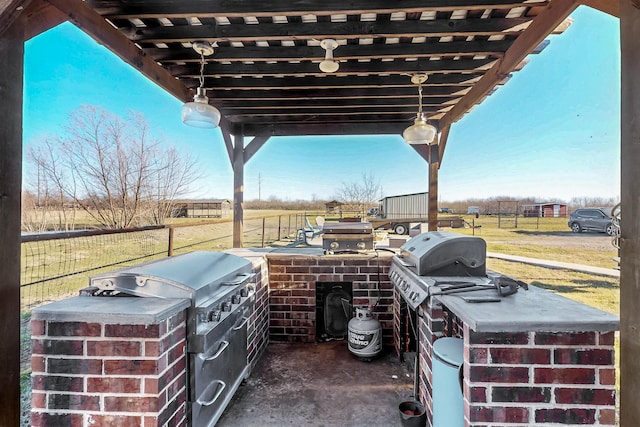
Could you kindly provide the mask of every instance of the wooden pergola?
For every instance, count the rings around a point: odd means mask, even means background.
[[[525,64],[527,55],[541,52],[546,45],[545,37],[565,30],[568,16],[581,3],[620,18],[622,59],[621,184],[625,217],[621,241],[621,423],[630,426],[640,419],[640,406],[635,404],[640,391],[640,277],[640,172],[640,71],[640,0],[405,0],[399,1],[373,0],[357,2],[292,0],[219,2],[183,0],[0,0],[0,116],[4,119],[0,131],[0,299],[0,382],[0,411],[4,425],[19,425],[19,315],[23,65],[25,41],[63,22],[70,21],[172,95],[185,102],[191,100],[199,83],[200,57],[191,47],[196,40],[216,44],[215,54],[206,58],[204,86],[210,101],[223,115],[220,126],[234,174],[234,247],[242,246],[244,165],[273,136],[296,135],[398,135],[412,123],[418,108],[417,88],[409,76],[426,72],[423,99],[425,115],[440,133],[432,146],[412,146],[429,164],[430,229],[436,228],[438,171],[444,155],[450,127]],[[340,68],[332,73],[323,73],[318,66],[326,53],[319,43],[326,38],[339,41],[334,54]]]

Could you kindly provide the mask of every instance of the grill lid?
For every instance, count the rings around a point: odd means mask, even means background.
[[[323,229],[323,233],[328,234],[373,234],[372,224],[368,222],[348,222],[328,222],[324,224]]]
[[[401,247],[398,255],[405,267],[409,268],[419,276],[486,276],[486,243],[482,238],[462,235],[456,233],[441,231],[423,233],[408,240]]]
[[[190,299],[193,305],[198,305],[218,294],[226,286],[235,286],[245,281],[251,274],[252,267],[250,261],[238,256],[221,252],[197,251],[100,274],[90,277],[90,285],[104,291],[116,291],[131,295],[143,297],[178,298]]]

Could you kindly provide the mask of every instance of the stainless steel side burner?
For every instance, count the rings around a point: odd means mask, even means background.
[[[215,425],[237,388],[248,373],[247,334],[247,322],[253,310],[255,299],[255,285],[251,262],[243,258],[228,253],[199,251],[185,254],[97,275],[90,278],[90,286],[81,291],[81,295],[110,297],[127,296],[187,299],[191,301],[187,319],[188,385],[188,401],[190,416],[190,425],[195,427]]]

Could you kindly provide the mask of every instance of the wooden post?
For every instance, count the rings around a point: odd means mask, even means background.
[[[439,162],[429,162],[429,183],[428,206],[428,231],[437,231],[437,221],[438,209],[437,205],[438,199],[438,176]],[[437,151],[437,145],[433,145]]]
[[[450,128],[448,125],[447,127],[443,128],[437,137],[437,143],[430,145],[428,158],[429,168],[429,184],[428,207],[428,231],[437,231],[438,197],[438,173],[440,166],[443,149],[447,142]]]
[[[234,145],[232,166],[234,173],[234,198],[233,221],[233,248],[239,248],[243,247],[243,199],[244,159],[244,134],[236,134],[234,137]]]
[[[640,161],[640,0],[620,0],[621,64],[621,206],[624,211],[624,220],[621,226],[620,311],[621,325],[620,338],[620,426],[636,426],[640,416],[640,407],[637,403],[640,395],[640,331],[640,262],[640,171],[638,167]]]
[[[169,227],[168,240],[168,252],[167,256],[171,257],[172,255],[173,257],[174,232],[174,228],[171,224]]]
[[[23,21],[18,18],[0,35],[0,94],[0,116],[2,120],[0,127],[0,243],[0,312],[0,389],[0,424],[8,426],[20,426],[20,252],[22,158],[22,135],[24,35]]]

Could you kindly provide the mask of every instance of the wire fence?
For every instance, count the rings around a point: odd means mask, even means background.
[[[200,250],[212,250],[219,251],[231,248],[233,241],[233,221],[206,221],[190,224],[159,226],[122,230],[96,230],[60,233],[47,233],[23,236],[21,247],[21,311],[26,312],[37,306],[76,295],[80,289],[88,285],[90,276],[102,272],[150,261],[171,255]],[[243,226],[243,247],[267,247],[279,242],[295,244],[296,230],[306,227],[306,217],[316,218],[312,213],[295,213],[295,214],[245,219]]]

